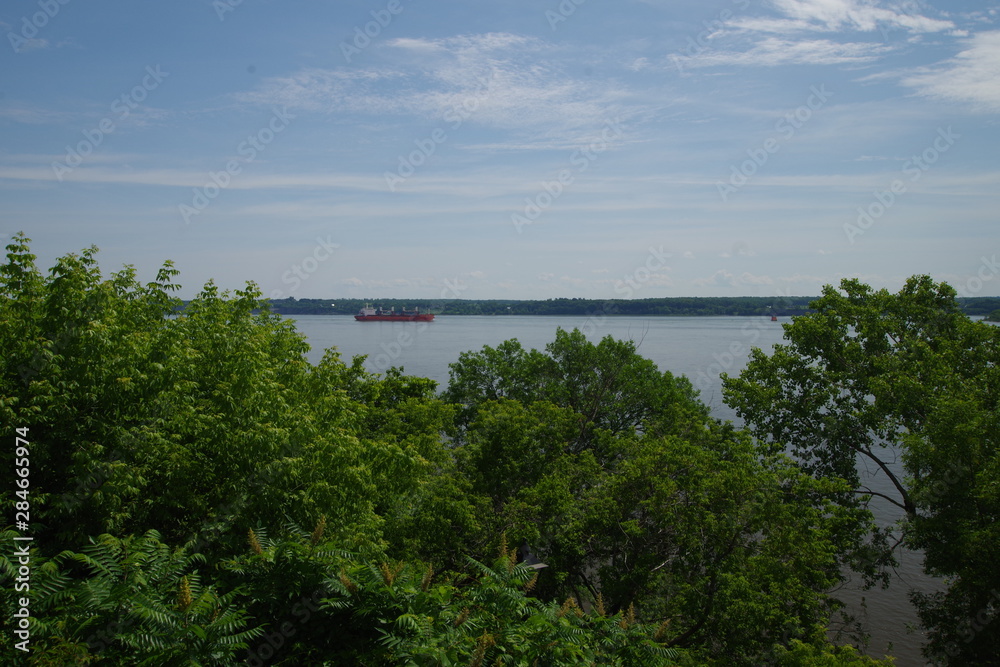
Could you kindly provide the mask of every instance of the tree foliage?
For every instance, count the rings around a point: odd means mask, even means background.
[[[89,534],[140,534],[151,528],[160,531],[168,542],[182,543],[212,534],[211,545],[241,542],[246,529],[260,522],[277,531],[288,519],[306,524],[325,514],[346,540],[363,539],[372,547],[380,544],[380,513],[440,455],[436,430],[450,415],[445,407],[429,397],[434,383],[391,375],[380,382],[331,353],[314,369],[305,359],[307,344],[288,322],[260,308],[260,296],[253,285],[233,295],[221,294],[211,283],[179,314],[171,294],[175,272],[168,263],[151,284],[140,285],[129,268],[103,280],[91,250],[61,259],[46,280],[37,272],[24,239],[13,245],[0,282],[0,340],[8,353],[0,362],[3,422],[30,428],[32,439],[32,483],[39,491],[32,504],[52,529],[42,535],[60,545],[81,543]]]
[[[249,615],[236,601],[238,590],[220,594],[213,585],[204,586],[198,566],[206,563],[202,556],[167,547],[154,530],[144,535],[120,539],[104,534],[78,552],[65,551],[49,559],[34,551],[31,595],[33,658],[36,664],[86,664],[99,658],[112,664],[158,665],[169,664],[193,664],[216,665],[237,664],[237,654],[247,649],[251,641],[263,633],[260,627],[249,627]],[[9,572],[14,564],[8,559],[16,532],[3,533],[4,555],[0,556],[0,567]]]
[[[503,665],[810,664],[865,664],[827,642],[824,632],[838,604],[826,595],[872,526],[865,509],[837,502],[851,490],[838,476],[808,474],[775,449],[712,419],[687,380],[659,370],[628,341],[589,342],[580,331],[559,331],[544,351],[524,350],[515,340],[462,355],[442,396],[433,382],[396,371],[369,375],[358,357],[346,363],[331,349],[316,366],[306,362],[307,343],[291,324],[270,312],[254,284],[229,294],[209,283],[186,305],[175,298],[177,271],[168,263],[145,285],[130,266],[104,278],[93,248],[62,258],[43,276],[23,235],[14,238],[0,273],[0,421],[30,434],[32,661],[37,664],[498,664]],[[23,657],[9,640],[20,598],[14,590],[13,529],[3,533],[0,561],[5,640],[0,657],[10,665]],[[972,413],[989,395],[983,392],[949,405]],[[928,492],[913,490],[914,502],[924,508]],[[9,470],[14,450],[6,448],[0,457]]]
[[[925,651],[929,658],[959,664],[981,664],[1000,655],[1000,616],[996,612],[1000,579],[993,562],[1000,549],[1000,498],[998,438],[1000,413],[1000,328],[971,320],[961,312],[952,287],[921,275],[910,279],[898,294],[874,290],[853,279],[842,281],[840,291],[827,287],[822,298],[812,304],[815,312],[784,326],[787,344],[778,345],[770,355],[756,349],[744,374],[724,381],[727,400],[760,438],[770,441],[774,449],[790,448],[803,470],[816,477],[847,479],[854,493],[840,498],[846,507],[879,495],[900,509],[904,541],[925,553],[926,572],[949,579],[945,593],[913,596],[930,638]],[[874,491],[864,485],[858,469],[867,461],[891,482],[894,493]],[[893,465],[895,456],[900,455],[904,466]]]
[[[345,663],[359,664],[464,665],[567,665],[594,664],[627,666],[674,665],[683,652],[662,646],[657,627],[639,623],[629,611],[610,615],[600,608],[584,612],[575,598],[547,603],[528,596],[539,575],[535,570],[517,562],[517,550],[501,545],[501,553],[491,566],[469,559],[470,573],[462,577],[439,578],[430,566],[422,569],[404,564],[375,566],[358,564],[345,569],[329,582],[334,594],[325,602],[328,608],[346,618],[350,636],[377,635],[378,650],[343,648],[339,658]]]
[[[544,351],[525,350],[514,340],[460,355],[444,397],[462,405],[459,433],[454,442],[458,471],[468,480],[470,503],[488,504],[493,514],[463,535],[468,552],[481,553],[487,535],[505,532],[527,553],[545,562],[555,575],[540,579],[538,594],[552,600],[570,597],[595,603],[599,596],[607,610],[637,609],[640,617],[663,625],[666,645],[690,648],[704,658],[748,665],[775,658],[771,650],[795,637],[811,643],[837,606],[824,594],[840,580],[840,568],[870,528],[870,515],[862,509],[839,507],[826,498],[847,491],[841,482],[813,480],[776,452],[762,451],[747,435],[711,419],[687,380],[661,371],[637,354],[634,343],[606,338],[594,345],[578,331],[560,331]]]

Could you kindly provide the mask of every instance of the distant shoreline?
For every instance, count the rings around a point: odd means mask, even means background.
[[[456,313],[436,313],[434,318],[441,317],[447,318],[452,317],[575,317],[601,315],[600,313],[571,313],[549,314],[519,313],[515,315],[508,313],[492,313],[475,315]],[[740,314],[732,315],[717,315],[710,313],[681,313],[665,314],[652,313],[648,314],[618,313],[604,313],[603,317],[730,317],[770,317],[770,315],[758,313],[747,315]],[[349,313],[293,313],[279,312],[278,315],[334,315],[338,317],[355,317]],[[783,318],[787,319],[791,315],[777,315],[779,320]]]
[[[524,316],[621,317],[636,316],[676,317],[691,316],[776,316],[783,318],[800,315],[810,312],[809,304],[819,298],[815,296],[776,297],[672,297],[641,299],[595,299],[565,298],[541,300],[456,299],[376,299],[372,300],[352,299],[296,299],[292,297],[268,301],[272,312],[283,315],[355,315],[367,304],[386,309],[413,310],[438,315]],[[986,316],[1000,309],[1000,297],[970,297],[957,299],[968,316]]]

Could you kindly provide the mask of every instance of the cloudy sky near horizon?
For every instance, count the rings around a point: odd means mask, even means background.
[[[963,295],[1000,295],[1000,162],[1000,3],[933,0],[561,0],[489,2],[474,0],[342,0],[180,0],[168,3],[65,0],[16,0],[0,8],[0,235],[25,230],[45,268],[58,256],[95,244],[105,273],[133,263],[147,280],[167,258],[177,263],[186,298],[211,278],[230,290],[254,280],[266,295],[306,297],[508,298],[811,295],[847,276],[892,289],[917,272],[951,282]]]

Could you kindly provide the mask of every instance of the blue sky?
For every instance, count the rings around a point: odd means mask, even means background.
[[[1000,162],[1000,3],[845,0],[555,0],[536,2],[401,0],[309,2],[290,0],[177,0],[171,3],[67,0],[16,0],[0,8],[0,235],[25,230],[44,267],[60,255],[96,244],[105,273],[132,263],[147,280],[167,258],[176,262],[188,298],[210,279],[229,289],[254,280],[266,295],[309,297],[592,298],[812,294],[846,276],[896,290],[909,275],[925,272],[971,296],[1000,296]]]

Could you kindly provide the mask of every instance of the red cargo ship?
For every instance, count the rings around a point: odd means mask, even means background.
[[[431,321],[436,317],[432,314],[420,314],[418,309],[411,311],[401,310],[401,313],[395,313],[393,308],[386,311],[380,308],[376,309],[366,304],[366,306],[360,310],[358,314],[354,316],[357,321]]]

